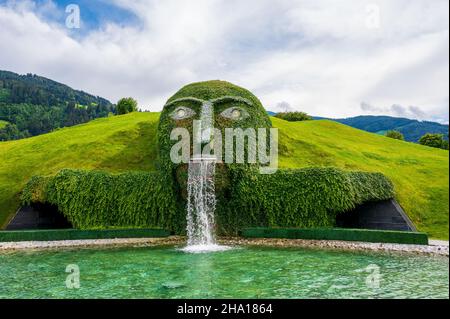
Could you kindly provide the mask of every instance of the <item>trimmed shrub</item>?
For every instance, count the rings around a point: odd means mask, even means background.
[[[386,133],[386,137],[393,138],[393,139],[402,140],[403,142],[404,138],[404,137],[402,133],[398,131],[394,130],[391,130]]]
[[[424,233],[413,232],[395,231],[356,229],[323,228],[321,229],[297,229],[293,228],[289,229],[275,228],[247,228],[242,231],[242,236],[248,238],[272,238],[295,239],[322,240],[333,240],[356,241],[370,242],[387,243],[411,244],[422,245],[428,245],[428,236]]]
[[[83,230],[65,229],[61,230],[40,230],[18,231],[0,231],[0,242],[32,241],[47,241],[70,240],[93,239],[103,239],[126,238],[158,238],[170,236],[170,232],[162,229],[121,229],[99,230]]]
[[[138,104],[136,100],[130,97],[126,98],[123,98],[118,101],[116,109],[117,109],[117,114],[120,115],[121,115],[137,111],[137,106]]]
[[[313,118],[306,113],[304,112],[280,112],[275,115],[275,117],[288,121],[293,122],[299,121],[303,121],[312,120]]]

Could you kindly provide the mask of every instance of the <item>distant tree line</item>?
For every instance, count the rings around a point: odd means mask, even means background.
[[[444,138],[444,134],[426,133],[419,140],[419,144],[431,147],[444,149],[448,150],[449,148],[448,135],[447,133],[447,139]],[[404,140],[404,138],[403,134],[398,131],[394,130],[391,130],[386,133],[386,136],[391,138],[400,140]]]
[[[10,72],[0,71],[0,119],[9,123],[0,129],[0,141],[13,140],[46,133],[58,128],[84,123],[96,118],[107,116],[111,113],[115,113],[115,106],[105,99],[91,95],[81,91],[74,90],[67,86],[51,80],[31,74],[21,75]]]
[[[443,134],[435,134],[427,133],[420,138],[419,143],[423,145],[431,147],[444,149],[448,150],[449,148],[448,135],[447,133],[447,140],[445,139]]]

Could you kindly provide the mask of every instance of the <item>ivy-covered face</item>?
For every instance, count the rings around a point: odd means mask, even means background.
[[[227,82],[219,81],[209,81],[207,82],[194,83],[184,87],[168,100],[161,115],[158,132],[160,158],[165,169],[169,172],[174,173],[177,181],[181,187],[183,195],[185,195],[187,176],[187,163],[173,163],[170,154],[172,148],[179,140],[171,140],[171,132],[177,128],[184,128],[189,132],[190,140],[190,158],[194,156],[195,151],[193,145],[197,141],[203,150],[206,145],[213,145],[218,142],[214,129],[218,129],[221,133],[223,151],[225,152],[225,130],[240,128],[244,130],[252,127],[257,133],[259,128],[267,129],[271,127],[270,119],[258,99],[249,91]],[[231,170],[248,166],[247,164],[225,163],[217,163],[216,168],[216,192],[225,191],[230,181],[229,175]],[[201,124],[201,131],[195,130],[193,126]]]

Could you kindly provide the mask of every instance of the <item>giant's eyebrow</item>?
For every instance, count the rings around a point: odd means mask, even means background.
[[[174,104],[181,102],[193,102],[197,103],[202,104],[206,102],[208,102],[207,101],[193,97],[183,97],[185,98],[180,98],[167,103],[168,104],[164,105],[164,109],[166,107],[172,106]]]
[[[245,98],[237,96],[223,96],[209,101],[213,104],[223,102],[231,101],[235,102],[239,102],[244,103],[250,106],[253,106],[253,103],[249,100]]]
[[[208,103],[208,102],[212,104],[223,102],[231,101],[244,103],[250,106],[253,106],[253,103],[249,100],[245,98],[237,96],[223,96],[218,98],[207,101],[198,98],[192,97],[186,97],[177,99],[170,102],[165,105],[163,108],[168,107],[180,102],[187,102],[187,101],[201,104]]]

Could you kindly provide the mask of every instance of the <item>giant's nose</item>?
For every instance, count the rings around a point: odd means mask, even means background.
[[[213,120],[214,112],[212,103],[208,102],[205,102],[202,106],[200,118],[201,128],[199,136],[197,141],[202,144],[208,144],[211,140],[211,138],[213,130],[213,125],[214,121]]]

